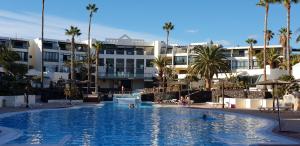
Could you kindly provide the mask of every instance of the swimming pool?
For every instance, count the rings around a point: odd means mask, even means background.
[[[111,103],[107,103],[97,106],[72,108],[64,109],[35,111],[12,114],[0,117],[0,126],[16,129],[23,132],[20,137],[8,143],[11,144],[57,144],[64,137],[69,137],[65,144],[66,145],[140,145],[196,145],[194,146],[203,145],[207,146],[214,145],[231,145],[235,144],[242,145],[246,145],[258,143],[277,143],[279,142],[288,143],[292,141],[267,134],[264,130],[268,129],[272,126],[274,122],[264,119],[248,116],[214,111],[186,108],[158,107],[150,104],[143,104],[137,108],[129,109],[128,106],[122,106]],[[204,113],[207,117],[203,118]]]

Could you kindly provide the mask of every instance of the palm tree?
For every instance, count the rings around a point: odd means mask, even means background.
[[[271,48],[267,50],[266,55],[266,61],[268,66],[269,64],[271,69],[278,67],[279,63],[280,65],[281,59],[280,61],[280,56],[276,50],[275,48]],[[258,62],[259,66],[261,66],[262,68],[263,64],[263,52],[261,52],[257,54],[256,55]]]
[[[257,44],[257,40],[253,39],[254,38],[250,38],[246,40],[246,43],[250,45],[249,49],[248,50],[248,55],[249,59],[248,57],[248,63],[249,69],[253,69],[253,58],[252,54],[253,50],[253,45],[256,44]]]
[[[199,75],[203,78],[205,79],[206,90],[210,92],[212,85],[211,87],[213,76],[216,75],[218,76],[218,73],[222,72],[226,72],[229,71],[229,67],[227,63],[225,55],[223,54],[220,46],[215,46],[217,45],[209,44],[211,45],[203,46],[196,46],[194,49],[197,56],[194,61],[189,71],[191,73]]]
[[[286,62],[287,58],[287,40],[288,42],[287,35],[287,28],[284,27],[279,30],[280,35],[279,33],[280,37],[279,35],[279,41],[283,49],[282,51],[283,53],[282,52],[283,56],[283,62]],[[290,33],[291,35],[291,30]]]
[[[266,56],[267,42],[267,38],[268,22],[269,8],[270,4],[277,2],[279,1],[277,0],[259,0],[259,3],[258,1],[257,5],[265,8],[265,12],[264,27],[264,43],[263,56],[264,60],[263,62],[264,66],[263,64],[264,70],[264,81],[268,80],[267,79],[266,70]],[[266,89],[266,85],[264,88]]]
[[[4,45],[0,45],[0,63],[3,68],[4,69],[6,73],[13,74],[11,70],[15,63],[16,60],[17,62],[20,58],[19,54],[16,52],[9,49]]]
[[[96,4],[89,4],[86,8],[89,12],[89,21],[88,36],[88,55],[87,53],[88,59],[88,85],[87,89],[88,88],[87,90],[89,91],[90,85],[90,81],[91,79],[90,80],[91,75],[90,70],[91,63],[89,62],[91,61],[90,56],[90,45],[91,39],[90,41],[91,29],[91,25],[93,13],[96,13],[98,9],[96,6]]]
[[[275,35],[271,30],[267,30],[267,35],[266,33],[267,37],[267,45],[268,47],[272,38],[273,40],[274,35]]]
[[[170,31],[172,31],[174,28],[174,24],[173,26],[172,22],[166,22],[163,27],[163,30],[165,30],[167,34],[167,38],[166,51],[168,48],[169,43],[169,39]],[[172,57],[172,67],[174,63],[173,61],[174,61]],[[173,53],[173,48],[172,50],[172,55]]]
[[[164,73],[166,65],[167,58],[163,56],[159,56],[153,60],[152,63],[158,70],[159,81],[164,83]]]
[[[283,4],[287,11],[287,31],[285,32],[290,32],[290,19],[291,5],[294,3],[295,4],[299,2],[299,0],[281,0],[279,1]],[[286,34],[287,38],[286,36],[287,40],[286,45],[287,57],[288,71],[289,75],[291,75],[290,60],[290,35],[292,34],[288,33]]]
[[[163,31],[164,29],[167,33],[167,39],[166,52],[165,52],[167,55],[167,51],[169,46],[169,42],[170,30],[171,32],[174,28],[174,24],[173,26],[172,22],[166,22],[164,26],[163,27]],[[174,58],[172,56],[172,67],[174,63]],[[163,78],[163,84],[165,87],[165,78]],[[164,63],[165,65],[163,66],[166,66],[166,59],[164,60],[165,62]],[[172,55],[173,53],[173,48],[172,50]]]
[[[79,27],[70,26],[70,29],[65,29],[65,34],[71,36],[71,80],[74,80],[75,78],[75,73],[74,75],[75,71],[74,73],[75,69],[74,67],[75,55],[75,36],[80,36],[81,34],[80,29],[77,28]]]
[[[43,88],[44,78],[44,48],[43,44],[44,40],[44,12],[45,0],[42,0],[42,26],[41,30],[42,28],[41,32],[42,30],[41,34],[42,32],[41,36],[42,34],[41,39],[41,54],[42,52],[41,59],[41,88]]]
[[[100,51],[102,48],[103,47],[102,42],[98,41],[97,41],[93,44],[93,48],[95,49],[96,58],[96,62],[95,60],[96,64],[95,77],[95,94],[99,95],[98,94],[98,85],[99,87],[98,83],[98,79],[99,67],[99,57]]]
[[[300,35],[299,35],[296,40],[297,44],[298,43],[300,42]]]
[[[267,64],[270,65],[271,70],[272,69],[277,67],[280,62],[280,56],[276,50],[275,48],[270,48],[272,49],[268,49],[267,54]]]
[[[300,61],[300,56],[298,55],[291,55],[291,66],[293,66],[299,63]]]

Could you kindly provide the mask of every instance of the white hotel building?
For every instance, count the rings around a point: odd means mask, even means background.
[[[183,79],[186,75],[188,66],[193,62],[193,59],[196,55],[193,48],[198,45],[206,45],[209,43],[196,43],[185,46],[171,45],[167,48],[164,42],[160,41],[147,42],[141,39],[133,39],[126,35],[119,38],[110,38],[103,41],[104,46],[100,53],[99,65],[100,65],[98,74],[100,82],[100,87],[106,89],[119,89],[122,85],[127,89],[140,89],[146,87],[152,87],[154,79],[157,75],[157,70],[150,62],[160,55],[166,56],[168,60],[167,64],[173,66],[177,73],[179,79]],[[44,62],[45,76],[49,77],[51,80],[56,81],[60,78],[68,79],[69,68],[65,66],[65,61],[70,58],[71,50],[70,52],[71,46],[70,41],[55,40],[49,39],[45,39],[44,44],[44,53],[45,51]],[[30,69],[36,70],[37,72],[41,70],[41,40],[39,39],[32,40],[16,39],[0,37],[0,43],[5,43],[20,54],[22,58],[20,62],[28,65]],[[248,64],[248,50],[249,46],[243,47],[234,47],[224,48],[223,51],[227,58],[234,75],[252,76],[258,78],[263,74],[263,70],[258,67],[256,56],[253,57],[254,65],[253,69],[249,69]],[[87,47],[87,42],[76,43],[76,60],[82,60],[87,56],[86,54],[88,46]],[[279,45],[274,45],[267,48],[276,48],[280,54],[282,47]],[[264,46],[253,46],[256,53],[260,52]],[[220,78],[224,78],[225,76],[221,74]],[[271,70],[268,75],[271,75]]]
[[[0,37],[0,43],[1,47],[3,45],[9,48],[13,51],[17,52],[19,54],[20,58],[17,62],[17,63],[24,64],[28,66],[28,68],[32,68],[34,67],[30,66],[29,61],[33,60],[31,55],[29,55],[29,40],[25,39],[17,39],[6,37]],[[4,71],[0,63],[0,72],[2,72]]]

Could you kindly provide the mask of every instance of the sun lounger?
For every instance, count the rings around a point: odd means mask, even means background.
[[[222,103],[214,102],[206,102],[206,104],[207,104],[213,107],[213,108],[217,108],[218,106],[222,106],[223,104]]]
[[[280,106],[279,109],[281,111],[288,111],[294,109],[292,107],[288,106]],[[259,111],[273,111],[273,107],[259,107],[259,109],[258,107]],[[276,110],[279,108],[275,107],[275,111]]]

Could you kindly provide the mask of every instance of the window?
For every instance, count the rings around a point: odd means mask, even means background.
[[[154,55],[154,48],[152,47],[145,47],[146,56],[147,55]]]
[[[172,52],[173,48],[169,48],[168,46],[167,50],[167,54],[172,54]]]
[[[134,55],[134,49],[132,48],[128,48],[126,49],[127,55]]]
[[[100,54],[104,54],[104,49],[100,49]]]
[[[136,73],[139,74],[143,74],[144,72],[144,59],[137,59],[136,62]]]
[[[239,51],[239,56],[245,56],[245,51]]]
[[[124,72],[124,59],[116,59],[116,71],[117,73],[121,73]]]
[[[112,74],[114,73],[114,59],[112,58],[107,58],[106,61],[106,72]]]
[[[187,57],[185,56],[175,56],[174,59],[174,65],[187,65]]]
[[[122,48],[117,48],[116,50],[116,54],[120,55],[124,55],[124,49]]]
[[[28,61],[28,53],[26,52],[15,52],[18,53],[19,57],[20,57],[18,61]]]
[[[59,54],[54,52],[45,52],[44,55],[44,61],[51,62],[58,62],[59,58]]]
[[[142,48],[136,48],[136,54],[139,55],[144,55],[144,49]]]
[[[27,49],[28,47],[28,42],[24,41],[20,41],[14,40],[12,42],[12,47],[14,48],[23,49]]]
[[[114,49],[106,49],[106,54],[114,54]]]
[[[127,59],[126,62],[126,72],[130,74],[134,74],[134,59]]]
[[[7,46],[8,42],[7,44],[7,40],[0,40],[0,46]]]
[[[98,62],[99,66],[104,66],[104,60],[105,59],[101,58],[99,60],[99,64]]]
[[[47,49],[57,49],[53,47],[53,42],[44,42],[43,45],[44,48]]]
[[[146,62],[146,67],[153,67],[153,62],[152,64],[153,60],[154,59],[147,59]]]
[[[248,60],[233,60],[232,63],[232,69],[247,69],[248,67]]]

